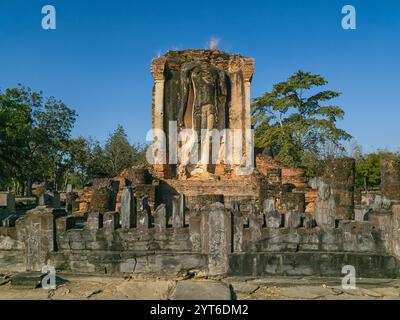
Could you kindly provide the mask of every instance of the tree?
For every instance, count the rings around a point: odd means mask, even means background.
[[[377,150],[379,151],[363,155],[360,157],[356,158],[356,178],[355,180],[356,188],[360,189],[364,189],[366,191],[378,188],[381,183],[381,167],[380,165],[382,157],[389,157],[400,160],[400,155],[398,154],[382,150]]]
[[[10,177],[17,182],[21,192],[30,195],[32,183],[35,181],[46,182],[54,189],[58,189],[65,177],[68,154],[68,144],[77,113],[62,102],[52,97],[45,99],[41,92],[34,92],[28,88],[20,86],[12,89],[7,89],[4,93],[0,92],[0,117],[2,125],[0,131],[0,160],[4,165]]]
[[[135,165],[146,165],[146,159],[145,157],[146,147],[139,144],[129,145],[125,131],[120,125],[116,130],[111,134],[107,140],[106,144],[103,148],[99,142],[90,138],[79,137],[70,141],[69,154],[70,154],[69,177],[68,181],[76,187],[80,188],[87,184],[91,179],[96,178],[115,177],[125,169]]]
[[[79,137],[70,141],[69,154],[70,152],[70,163],[69,182],[79,188],[83,187],[86,184],[93,178],[102,178],[108,176],[105,153],[99,142],[89,138]]]
[[[121,173],[121,171],[127,168],[132,166],[134,162],[135,154],[133,147],[130,144],[127,138],[124,128],[120,125],[118,125],[117,129],[110,135],[106,143],[105,148],[105,154],[107,161],[108,172],[109,172],[111,176],[115,176]]]
[[[26,144],[26,138],[29,134],[30,128],[32,124],[31,109],[28,104],[22,103],[22,99],[19,93],[16,89],[9,89],[4,94],[0,91],[0,175],[0,184],[3,189],[9,188],[12,182],[12,178],[18,171],[22,169],[20,161],[20,148]]]
[[[323,77],[308,72],[298,71],[289,77],[287,81],[275,84],[271,92],[267,92],[261,97],[254,99],[252,106],[253,123],[255,130],[255,143],[258,148],[268,148],[276,159],[287,165],[306,168],[311,176],[319,159],[329,157],[344,150],[342,142],[351,138],[350,134],[336,126],[336,122],[344,117],[344,112],[340,107],[333,105],[321,105],[321,104],[339,96],[340,93],[329,90],[325,90],[312,94],[318,87],[326,85],[327,81]]]
[[[355,180],[356,188],[361,189],[368,191],[369,189],[379,187],[381,181],[380,172],[380,164],[381,154],[377,153],[370,153],[356,160],[356,178]]]

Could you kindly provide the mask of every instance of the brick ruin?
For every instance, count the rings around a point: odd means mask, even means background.
[[[307,179],[303,170],[283,166],[266,155],[258,154],[255,159],[255,168],[250,175],[237,175],[235,166],[224,163],[209,168],[183,168],[176,164],[156,164],[151,168],[129,168],[115,178],[95,180],[83,190],[74,190],[60,197],[66,201],[65,207],[55,195],[41,200],[38,206],[17,219],[3,220],[0,229],[0,271],[15,272],[28,270],[40,271],[44,265],[51,265],[61,272],[108,274],[141,273],[157,273],[203,275],[323,275],[340,276],[344,265],[354,265],[359,277],[395,277],[399,276],[400,241],[400,171],[394,159],[385,159],[382,163],[382,193],[359,196],[354,191],[355,161],[349,158],[327,160],[317,178]],[[186,73],[198,69],[198,74],[221,80],[218,110],[226,113],[222,126],[230,128],[250,128],[250,87],[254,66],[254,60],[216,50],[187,50],[168,53],[164,56],[153,60],[151,69],[155,82],[153,93],[153,128],[166,128],[168,121],[179,121],[180,113],[186,127],[195,124],[197,115],[188,120],[179,106],[186,108],[181,84]],[[1,207],[9,205],[12,201],[1,195]],[[204,91],[207,99],[209,91]]]

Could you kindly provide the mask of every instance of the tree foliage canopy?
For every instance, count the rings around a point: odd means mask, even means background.
[[[21,86],[0,92],[0,189],[13,189],[17,193],[29,195],[33,182],[45,182],[48,189],[63,190],[67,183],[71,183],[80,188],[92,178],[116,176],[124,169],[137,164],[146,164],[145,153],[146,146],[129,144],[126,134],[122,126],[118,126],[114,133],[110,135],[104,147],[98,142],[90,138],[81,137],[73,139],[71,134],[77,115],[75,111],[62,102],[53,97],[45,98],[41,92],[35,92],[28,88]]]
[[[34,92],[28,88],[20,86],[0,93],[0,160],[4,172],[3,185],[5,180],[10,181],[12,177],[29,189],[33,181],[46,181],[56,187],[63,178],[67,158],[68,142],[76,117],[76,112],[54,97],[44,98],[41,92]]]
[[[342,142],[351,138],[350,134],[336,126],[337,121],[344,118],[344,111],[338,106],[326,103],[339,96],[339,92],[329,90],[317,91],[316,89],[328,83],[323,77],[308,72],[298,71],[289,77],[286,81],[275,84],[270,92],[266,92],[263,96],[255,99],[252,107],[253,125],[255,129],[255,142],[257,147],[268,148],[277,160],[291,166],[307,167],[311,169],[313,160],[330,155],[333,150],[338,151],[343,150]]]

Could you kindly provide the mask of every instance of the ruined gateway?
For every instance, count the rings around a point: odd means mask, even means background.
[[[188,164],[154,164],[151,170],[144,168],[131,168],[112,179],[97,180],[82,191],[71,191],[67,196],[67,208],[62,208],[58,205],[39,206],[27,212],[25,216],[0,227],[0,272],[41,271],[44,265],[51,265],[61,272],[108,274],[139,273],[210,275],[313,275],[340,276],[344,265],[354,265],[358,276],[367,277],[397,277],[400,273],[400,172],[391,159],[382,161],[382,189],[380,194],[358,195],[354,189],[354,160],[349,158],[329,160],[318,178],[308,181],[301,170],[284,167],[261,153],[255,160],[255,169],[248,175],[237,174],[244,163],[231,164],[220,161],[216,165]],[[178,131],[188,128],[198,132],[202,129],[251,129],[250,86],[254,69],[254,60],[216,50],[188,50],[170,52],[152,61],[151,68],[155,83],[153,91],[152,120],[153,129],[164,130],[168,142],[171,121],[176,122]],[[243,160],[253,152],[244,141],[242,148]],[[162,155],[168,157],[172,146],[168,144]]]

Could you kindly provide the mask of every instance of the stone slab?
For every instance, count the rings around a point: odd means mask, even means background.
[[[287,297],[295,299],[297,298],[300,299],[316,299],[321,298],[327,296],[331,296],[335,294],[335,293],[331,288],[325,287],[312,287],[303,286],[301,287],[292,287],[282,288],[281,290],[281,294]]]
[[[224,283],[218,281],[206,280],[186,280],[184,281],[179,281],[174,292],[172,296],[172,300],[231,300],[231,293],[228,285]]]
[[[39,287],[43,276],[41,272],[21,272],[23,273],[19,273],[12,276],[10,281],[13,288],[14,288],[29,289],[27,288],[33,289]]]

